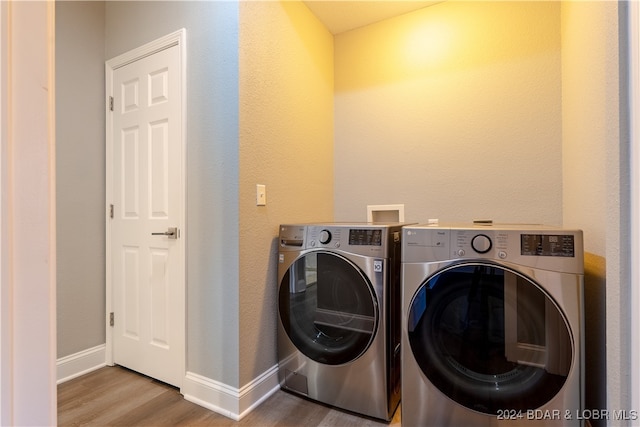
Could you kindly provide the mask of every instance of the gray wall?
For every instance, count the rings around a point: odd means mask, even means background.
[[[104,2],[56,2],[56,140],[57,266],[57,356],[62,357],[105,343],[105,226],[105,162],[104,145],[105,141],[104,66]]]
[[[238,269],[238,24],[238,4],[234,2],[106,2],[106,57],[111,58],[179,29],[187,28],[187,113],[186,124],[187,146],[187,228],[185,236],[187,240],[187,370],[239,388],[238,343],[239,338]]]
[[[58,358],[105,343],[105,239],[104,234],[105,192],[104,61],[179,29],[187,28],[187,214],[187,316],[187,369],[233,386],[239,387],[238,348],[238,89],[238,4],[230,2],[56,2],[57,59],[56,101],[57,108]]]
[[[74,35],[72,41],[59,40],[59,52],[71,58],[65,62],[99,69],[87,98],[59,85],[61,109],[95,103],[101,123],[86,122],[83,130],[97,135],[100,150],[87,157],[104,165],[103,60],[109,59],[180,28],[187,28],[187,234],[187,369],[237,388],[251,381],[275,365],[276,269],[277,249],[274,244],[280,222],[331,220],[333,211],[333,61],[333,37],[302,3],[257,2],[243,3],[243,34],[239,34],[239,4],[231,2],[120,2],[93,3],[59,2],[58,28]],[[93,322],[79,322],[82,333],[104,343],[104,269],[94,271]],[[69,191],[71,197],[90,199],[101,211],[94,228],[104,235],[104,166],[92,182],[96,187],[90,197],[79,191]],[[72,270],[68,291],[59,298],[60,318],[76,319],[83,310],[72,296],[82,285]],[[70,348],[58,355],[64,356],[90,347],[75,335],[70,323],[60,322],[60,348]],[[70,42],[94,35],[100,56],[88,55]],[[269,184],[269,207],[255,207],[255,182]],[[66,247],[60,247],[61,272],[78,262],[77,254]],[[72,180],[80,174],[83,160],[72,157],[62,172]],[[239,138],[239,91],[243,91],[243,139]],[[313,173],[298,167],[311,156],[317,166]],[[60,128],[74,132],[73,120],[61,117]],[[63,198],[58,205],[61,213],[74,208]],[[77,23],[90,21],[88,17],[100,22],[88,28]],[[104,236],[91,243],[104,249]],[[278,88],[296,88],[294,96]],[[104,264],[102,250],[94,260]],[[80,142],[73,140],[67,144],[70,150]],[[240,50],[244,56],[243,64],[238,63]],[[295,124],[282,119],[295,116]],[[245,86],[238,87],[241,75]],[[290,181],[295,173],[297,186]]]

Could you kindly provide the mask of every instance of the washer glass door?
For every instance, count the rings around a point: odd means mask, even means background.
[[[306,254],[296,260],[285,274],[280,285],[279,296],[279,312],[284,329],[297,349],[316,362],[332,365],[339,365],[355,360],[366,351],[374,337],[377,325],[378,309],[372,286],[360,269],[347,259],[335,253],[318,251]]]
[[[480,262],[456,264],[434,274],[421,285],[412,300],[408,315],[408,337],[412,354],[427,379],[445,395],[468,408],[483,413],[495,415],[498,411],[513,410],[523,411],[538,408],[553,398],[563,386],[571,368],[573,344],[566,319],[552,299],[532,280],[516,272],[498,265]]]

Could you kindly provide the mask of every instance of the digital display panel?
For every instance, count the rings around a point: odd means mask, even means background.
[[[575,257],[574,240],[574,235],[561,235],[521,234],[521,255],[537,256]]]
[[[349,245],[355,245],[378,246],[382,245],[382,229],[350,229],[349,234]]]

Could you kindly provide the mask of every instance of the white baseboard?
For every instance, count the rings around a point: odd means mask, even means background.
[[[98,369],[102,367],[106,366],[106,345],[104,344],[61,358],[57,360],[57,384],[59,384]]]
[[[191,372],[187,372],[183,386],[181,390],[185,399],[237,421],[241,419],[280,388],[278,380],[278,367],[276,365],[246,385],[239,389],[227,385]]]
[[[181,391],[185,399],[237,421],[241,419],[280,388],[278,380],[278,366],[277,364],[246,385],[238,389],[225,384],[191,372],[187,371]],[[57,384],[62,383],[106,366],[106,343],[62,358],[57,360]]]

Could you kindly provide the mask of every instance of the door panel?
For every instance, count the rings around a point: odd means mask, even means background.
[[[122,310],[117,312],[122,315],[123,334],[130,339],[139,340],[139,289],[140,283],[139,264],[139,248],[123,246],[122,250],[123,262],[123,280],[122,285],[123,289]]]
[[[183,223],[182,140],[182,109],[180,47],[175,45],[116,68],[113,73],[112,154],[112,167],[113,217],[111,221],[112,303],[115,320],[113,334],[113,362],[171,384],[180,386],[184,375],[184,343],[185,337],[184,300],[184,246],[179,236],[179,229]],[[176,235],[163,234],[172,227],[177,227]]]

